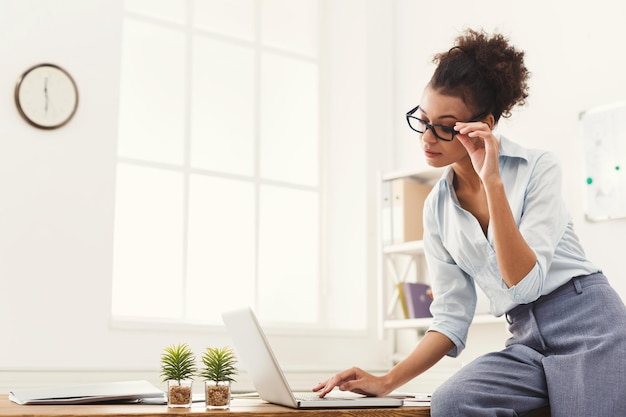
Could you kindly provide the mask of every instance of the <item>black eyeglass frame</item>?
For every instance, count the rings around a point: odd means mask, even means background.
[[[458,132],[454,128],[450,126],[439,124],[431,124],[420,118],[412,115],[419,109],[420,105],[418,105],[414,108],[406,113],[406,118],[410,128],[420,134],[425,134],[429,128],[436,138],[443,141],[449,142],[453,141],[455,137]],[[436,127],[442,128],[445,131],[449,131],[453,136],[449,139],[443,138],[438,135],[435,128]],[[410,120],[411,118],[416,120],[425,125],[424,132],[421,132],[412,126]],[[488,115],[490,111],[486,111],[473,117],[469,122],[474,122],[478,121]]]

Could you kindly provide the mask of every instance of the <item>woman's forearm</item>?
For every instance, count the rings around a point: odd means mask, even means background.
[[[485,186],[489,210],[490,222],[489,226],[492,230],[496,255],[500,272],[506,285],[510,287],[516,285],[529,273],[536,263],[536,256],[534,252],[528,245],[519,230],[511,211],[502,182],[499,180]]]
[[[453,342],[447,337],[439,332],[432,331],[427,333],[424,337],[411,353],[404,359],[396,365],[383,377],[387,388],[387,392],[390,392],[405,384],[431,367],[444,357],[454,346]]]

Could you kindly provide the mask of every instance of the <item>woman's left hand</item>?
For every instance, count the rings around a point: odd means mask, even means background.
[[[499,149],[499,141],[493,134],[489,125],[483,122],[457,122],[453,128],[459,133],[456,136],[461,144],[465,147],[470,157],[474,169],[484,183],[487,180],[499,176],[499,167],[498,163]]]

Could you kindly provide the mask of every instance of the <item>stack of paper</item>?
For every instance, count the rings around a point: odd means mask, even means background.
[[[21,405],[32,404],[81,404],[103,402],[142,402],[149,399],[152,401],[157,400],[161,400],[165,403],[165,396],[164,392],[148,382],[143,381],[131,381],[81,385],[72,386],[39,388],[12,390],[9,394],[9,399],[14,402]]]

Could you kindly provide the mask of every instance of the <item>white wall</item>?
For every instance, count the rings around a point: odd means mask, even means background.
[[[499,131],[522,145],[552,150],[560,157],[563,167],[564,197],[573,217],[575,227],[590,259],[605,272],[614,287],[626,300],[626,282],[623,278],[621,237],[626,233],[626,219],[590,224],[584,218],[585,187],[584,158],[579,113],[593,107],[626,100],[626,74],[623,69],[626,63],[623,44],[626,34],[623,19],[626,15],[626,3],[620,0],[599,0],[591,2],[574,2],[563,0],[534,0],[521,2],[486,0],[472,2],[455,0],[443,3],[397,0],[396,19],[396,113],[398,125],[405,124],[402,114],[419,103],[421,93],[434,68],[431,62],[433,54],[449,49],[457,34],[467,27],[482,27],[488,31],[497,30],[508,36],[515,45],[526,51],[526,65],[532,73],[528,105],[515,110],[511,119],[501,121]],[[425,167],[417,139],[408,127],[396,130],[395,163],[397,168],[414,168],[418,163]]]
[[[78,366],[89,360],[91,346],[107,343],[102,339],[100,329],[108,326],[108,317],[99,313],[108,309],[110,294],[109,283],[111,274],[114,168],[116,149],[121,24],[120,15],[121,2],[106,0],[92,1],[68,0],[63,2],[34,0],[17,1],[1,0],[0,5],[0,26],[4,28],[0,41],[0,51],[4,57],[0,72],[0,171],[0,281],[0,326],[3,330],[3,342],[0,346],[0,363],[2,367],[21,366],[27,361],[29,367]],[[13,90],[19,75],[31,65],[48,61],[62,66],[74,77],[79,89],[79,107],[73,120],[62,129],[51,131],[36,130],[21,119],[13,102]]]

